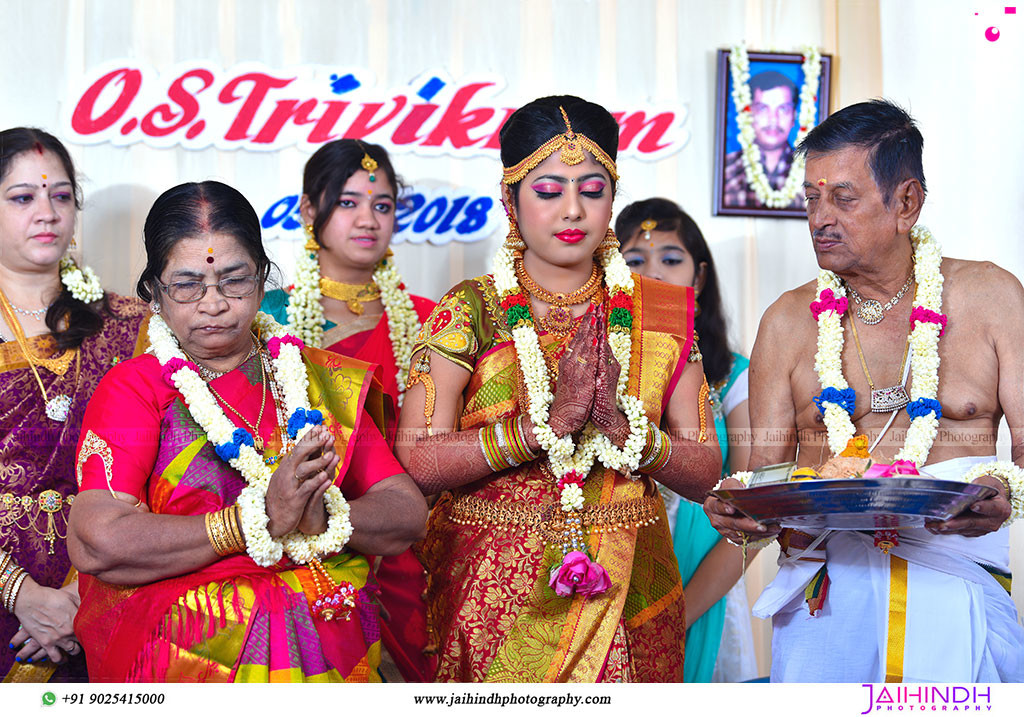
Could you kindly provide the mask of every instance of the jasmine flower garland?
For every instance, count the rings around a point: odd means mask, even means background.
[[[241,473],[247,484],[237,499],[248,554],[257,564],[265,567],[276,564],[286,551],[295,563],[306,563],[321,556],[342,551],[352,533],[348,504],[336,485],[329,487],[324,497],[329,516],[327,531],[319,536],[306,536],[296,531],[276,540],[267,531],[268,518],[265,505],[266,492],[273,471],[254,449],[252,436],[244,429],[234,426],[214,398],[196,365],[186,359],[175,337],[160,315],[153,315],[149,324],[150,350],[162,364],[165,380],[180,391],[191,414],[213,444],[218,455]],[[289,434],[297,440],[323,420],[322,413],[308,408],[308,377],[301,355],[302,341],[284,331],[283,327],[266,314],[259,312],[253,325],[262,336],[270,336],[267,345],[275,378],[282,391],[282,399],[289,417]]]
[[[412,301],[392,260],[393,252],[389,249],[387,254],[378,264],[371,278],[379,288],[388,326],[390,340],[397,368],[398,405],[401,406],[408,376],[414,342],[421,326]],[[287,309],[288,327],[308,345],[321,347],[325,317],[320,300],[321,296],[320,283],[321,274],[316,251],[308,241],[296,261],[296,278]]]
[[[972,467],[961,479],[965,482],[971,482],[985,475],[993,475],[1000,479],[1004,484],[1007,490],[1007,497],[1011,507],[1011,514],[1003,524],[1004,528],[1024,516],[1024,470],[1011,461],[996,461],[979,464]]]
[[[534,426],[534,434],[547,458],[561,491],[561,506],[567,513],[580,509],[583,503],[581,485],[596,460],[611,470],[628,474],[636,470],[646,441],[647,419],[642,400],[627,393],[632,343],[631,339],[633,276],[618,250],[612,246],[600,254],[610,301],[608,340],[613,354],[621,367],[616,389],[616,403],[629,419],[630,433],[622,450],[588,421],[579,444],[574,444],[571,435],[558,437],[548,424],[550,407],[554,397],[550,387],[550,379],[527,299],[516,277],[513,251],[503,246],[496,256],[494,276],[496,288],[508,320],[529,400],[529,413]]]
[[[925,464],[936,435],[942,408],[937,400],[939,363],[938,340],[947,318],[941,313],[943,278],[941,274],[941,248],[928,229],[915,225],[910,234],[914,252],[914,269],[917,286],[911,317],[911,403],[905,408],[912,419],[903,448],[895,455],[895,460],[909,460],[919,467]],[[815,400],[823,414],[830,451],[834,455],[841,453],[856,432],[851,418],[854,394],[843,375],[841,356],[844,339],[841,317],[848,305],[844,286],[833,272],[822,270],[819,274],[817,300],[810,305],[818,324],[818,350],[815,357],[815,367],[823,392]]]

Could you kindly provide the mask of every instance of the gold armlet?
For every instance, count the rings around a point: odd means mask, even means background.
[[[424,418],[428,436],[433,436],[432,421],[436,403],[436,386],[430,375],[429,349],[424,349],[415,367],[411,369],[409,378],[407,382],[407,390],[417,383],[421,383],[425,390]]]
[[[705,377],[699,390],[698,397],[699,429],[698,441],[702,443],[706,441],[708,437],[707,430],[707,420],[705,406],[707,402],[709,394],[709,386]]]

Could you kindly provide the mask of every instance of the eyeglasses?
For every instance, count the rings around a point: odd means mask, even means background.
[[[164,284],[158,280],[155,281],[164,291],[170,299],[178,303],[196,303],[205,297],[207,289],[215,286],[224,298],[243,298],[252,295],[256,290],[259,284],[258,277],[253,275],[227,277],[213,284],[208,284],[198,281],[184,281]]]

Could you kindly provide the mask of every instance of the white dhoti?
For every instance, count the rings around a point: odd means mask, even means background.
[[[1024,632],[1010,596],[989,571],[1009,574],[1008,528],[977,538],[933,535],[922,528],[899,531],[899,544],[886,555],[874,545],[872,535],[854,531],[831,531],[819,547],[803,556],[819,560],[792,560],[780,555],[778,575],[765,589],[751,611],[756,617],[773,619],[772,682],[1024,682]],[[964,457],[924,467],[924,471],[940,479],[959,480],[970,467],[994,457]],[[805,589],[822,566],[823,557],[830,583],[823,607],[812,618],[805,601]]]

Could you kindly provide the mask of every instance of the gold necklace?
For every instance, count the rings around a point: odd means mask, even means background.
[[[266,396],[268,388],[267,376],[262,359],[258,362],[260,366],[261,392],[261,403],[255,426],[249,422],[244,415],[226,401],[208,381],[207,385],[211,393],[224,407],[228,409],[244,423],[251,431],[256,451],[262,453],[264,449],[264,442],[259,433],[259,427],[262,421],[266,403]],[[257,353],[262,354],[262,349],[253,336],[254,347],[240,365]],[[186,353],[186,355],[190,360],[199,365],[193,358]]]
[[[548,291],[542,287],[527,273],[521,259],[516,259],[514,266],[518,281],[530,295],[550,305],[545,317],[540,322],[543,328],[552,333],[565,334],[573,328],[574,318],[570,307],[591,300],[601,289],[602,274],[597,263],[594,263],[590,277],[582,286],[572,292],[566,293]]]
[[[266,353],[261,350],[259,354],[263,369],[267,373],[269,386],[274,403],[277,422],[282,445],[280,451],[275,455],[269,456],[264,454],[263,460],[266,465],[272,466],[277,463],[294,448],[295,443],[288,435],[287,431],[283,427],[287,425],[283,399],[272,370]]]
[[[869,372],[861,346],[855,323],[851,318],[851,325],[860,361],[871,390],[871,413],[888,413],[900,410],[909,404],[910,399],[904,385],[904,372],[909,352],[910,342],[909,332],[899,372],[900,384],[876,390]]]
[[[858,307],[857,314],[866,325],[874,325],[879,323],[884,319],[885,313],[894,307],[914,282],[915,274],[913,270],[905,283],[893,298],[883,305],[879,301],[872,299],[863,299],[860,294],[847,282],[851,295]]]
[[[46,416],[53,420],[63,422],[67,421],[72,403],[72,398],[65,394],[58,394],[50,398],[35,365],[42,366],[61,378],[65,375],[72,361],[76,361],[75,386],[73,393],[77,393],[80,376],[80,353],[78,349],[69,349],[56,358],[40,358],[31,351],[22,327],[16,316],[4,292],[0,288],[0,306],[5,321],[11,330],[37,382],[44,400]]]
[[[381,296],[380,288],[373,281],[363,284],[349,284],[340,282],[321,276],[320,281],[320,290],[322,295],[345,302],[352,313],[358,316],[363,314],[365,309],[362,303],[378,300]]]

